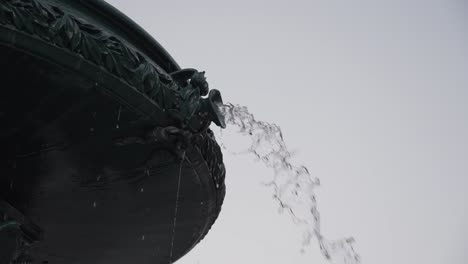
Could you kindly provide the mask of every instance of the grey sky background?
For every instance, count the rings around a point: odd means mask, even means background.
[[[192,67],[205,71],[211,88],[221,89],[224,101],[247,106],[258,119],[281,125],[287,145],[295,152],[295,163],[306,165],[312,174],[321,178],[322,186],[317,190],[323,233],[330,239],[353,235],[356,239],[356,248],[362,257],[362,263],[383,264],[445,263],[464,264],[468,261],[468,89],[468,3],[462,0],[352,1],[313,0],[303,1],[229,1],[201,0],[195,1],[107,0],[136,21],[162,44],[182,67]],[[295,263],[326,263],[315,243],[304,254],[300,254],[301,234],[286,215],[279,215],[270,190],[260,184],[273,173],[249,157],[226,154],[227,180],[227,195],[221,215],[205,239],[178,263],[182,264]],[[243,144],[241,137],[228,137],[225,144],[234,150]]]

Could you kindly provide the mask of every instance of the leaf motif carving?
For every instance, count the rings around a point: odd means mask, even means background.
[[[51,25],[51,29],[53,33],[54,31],[56,35],[57,33],[55,32],[59,32],[62,27],[64,26],[65,22],[63,18],[63,17],[56,19]]]
[[[0,2],[0,23],[4,24],[8,23],[13,15],[13,10],[3,2]]]
[[[93,38],[88,35],[84,34],[82,43],[83,45],[83,49],[87,51],[85,52],[87,53],[83,54],[86,58],[97,64],[101,63],[101,55],[99,51],[99,47],[97,43]]]
[[[157,65],[153,65],[148,58],[130,46],[125,44],[116,37],[81,18],[75,17],[58,7],[41,0],[1,0],[0,5],[0,24],[9,24],[21,31],[38,36],[42,39],[81,55],[86,59],[103,68],[126,82],[155,101],[162,107],[179,106],[177,102],[179,97],[178,90],[171,77]]]
[[[15,27],[17,27],[19,29],[23,29],[23,18],[19,12],[18,9],[13,9],[11,14],[12,16],[12,21]]]

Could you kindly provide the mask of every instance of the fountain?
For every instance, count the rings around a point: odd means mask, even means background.
[[[207,234],[220,212],[225,193],[225,171],[221,151],[210,128],[211,122],[224,129],[227,125],[238,126],[239,132],[253,139],[249,151],[274,171],[274,176],[269,183],[281,208],[290,214],[295,223],[303,227],[305,236],[304,247],[316,238],[326,259],[352,264],[359,263],[359,256],[353,251],[353,238],[331,241],[322,235],[314,188],[319,185],[318,179],[311,177],[306,167],[293,165],[279,126],[255,120],[246,108],[223,103],[220,92],[209,88],[203,72],[192,69],[182,69],[156,41],[124,15],[103,1],[47,0],[5,0],[0,3],[0,50],[3,93],[0,99],[0,118],[3,128],[0,132],[0,264],[21,263],[172,263],[191,250]]]
[[[225,173],[221,152],[209,127],[212,122],[223,128],[224,122],[217,105],[222,102],[220,92],[209,89],[203,73],[193,69],[181,69],[166,51],[151,37],[132,21],[104,1],[6,0],[0,2],[0,66],[3,90],[0,99],[0,145],[0,263],[172,263],[191,250],[207,233],[219,214],[225,193],[224,179]]]

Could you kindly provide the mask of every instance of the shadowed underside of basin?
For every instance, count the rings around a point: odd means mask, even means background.
[[[174,118],[181,110],[181,87],[170,74],[180,68],[160,46],[130,20],[102,1],[65,1],[13,0],[0,2],[0,72],[2,79],[0,102],[0,120],[2,127],[0,134],[0,213],[5,221],[15,222],[22,237],[22,245],[15,245],[23,255],[14,257],[32,259],[37,262],[62,263],[167,263],[184,255],[204,237],[218,216],[224,196],[224,167],[220,150],[210,130],[193,131],[182,160],[176,155],[168,142],[154,142],[150,144],[116,144],[116,139],[128,137],[140,137],[155,127],[181,126],[180,118]],[[0,228],[0,243],[7,232],[6,228]],[[7,252],[0,248],[0,264]]]

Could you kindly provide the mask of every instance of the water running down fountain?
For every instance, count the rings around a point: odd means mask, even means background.
[[[337,263],[356,264],[360,263],[360,257],[353,248],[354,238],[350,237],[336,240],[329,240],[322,234],[320,216],[318,209],[316,197],[314,189],[320,185],[319,179],[311,175],[306,167],[302,165],[294,165],[291,161],[292,155],[286,146],[283,137],[281,129],[278,125],[256,120],[246,107],[232,104],[225,104],[220,106],[222,112],[225,118],[225,123],[229,126],[234,126],[238,129],[238,133],[250,138],[251,142],[247,152],[252,154],[267,167],[273,169],[274,173],[273,178],[264,184],[273,188],[273,197],[279,204],[280,211],[287,211],[295,224],[302,226],[303,230],[304,239],[302,243],[303,249],[311,243],[312,238],[316,238],[321,250],[322,255],[333,263]]]

